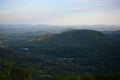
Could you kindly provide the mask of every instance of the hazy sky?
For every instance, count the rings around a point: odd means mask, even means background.
[[[86,25],[103,24],[116,25],[120,25],[120,0],[0,0],[0,22],[1,24],[5,23],[10,24],[43,24],[68,25]]]

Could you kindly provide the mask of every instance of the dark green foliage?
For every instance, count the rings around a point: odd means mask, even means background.
[[[13,80],[32,80],[33,76],[33,74],[37,71],[33,68],[14,68],[11,73],[10,75],[10,79]]]
[[[10,61],[6,60],[0,58],[0,80],[9,80],[10,75],[12,71],[12,69],[14,65],[14,63]]]
[[[0,80],[32,80],[34,74],[37,72],[35,68],[31,67],[27,68],[19,67],[15,67],[15,63],[14,62],[3,59],[0,59]]]
[[[95,76],[96,80],[120,80],[120,73],[107,73],[109,74],[105,74],[97,75]]]
[[[95,80],[95,78],[92,74],[86,73],[81,75],[81,80]]]
[[[62,75],[57,75],[53,76],[51,80],[81,80],[81,77],[74,74],[70,72],[71,73],[67,73]]]
[[[66,73],[68,74],[56,75],[52,76],[51,80],[120,80],[120,73],[109,73],[105,74],[93,75],[89,73],[86,73],[79,75],[71,73]]]

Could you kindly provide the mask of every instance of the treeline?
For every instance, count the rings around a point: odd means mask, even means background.
[[[120,73],[115,73],[99,74],[94,74],[88,73],[76,74],[72,72],[68,72],[61,74],[47,75],[49,74],[41,74],[42,72],[43,71],[39,72],[41,70],[36,69],[38,68],[30,67],[23,67],[23,66],[21,67],[16,65],[15,62],[9,61],[10,60],[0,59],[0,80],[120,80]]]
[[[88,73],[86,73],[79,75],[72,73],[66,73],[62,75],[56,75],[51,78],[51,80],[120,80],[120,73],[114,73],[100,74],[97,75],[93,74],[95,75]]]

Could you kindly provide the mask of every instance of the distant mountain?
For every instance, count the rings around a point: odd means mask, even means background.
[[[19,33],[32,32],[37,32],[41,31],[42,33],[42,31],[46,32],[50,32],[54,33],[59,32],[64,28],[64,26],[60,26],[48,25],[31,25],[27,24],[19,25],[10,25],[2,24],[4,25],[0,24],[0,33],[4,33],[8,34]]]
[[[117,31],[103,31],[103,33],[112,38],[116,40],[120,41],[120,30],[115,30]]]
[[[7,24],[0,24],[0,33],[4,33],[2,32],[7,33],[16,33],[31,32],[43,31],[55,33],[66,31],[65,30],[70,28],[73,29],[88,29],[100,31],[104,31],[119,30],[120,29],[120,25],[44,25],[40,24],[36,25],[24,24],[15,25]]]

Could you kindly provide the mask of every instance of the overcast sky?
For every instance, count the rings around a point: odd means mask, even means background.
[[[44,24],[61,25],[90,25],[101,24],[116,25],[120,25],[120,0],[0,0],[0,24]]]

